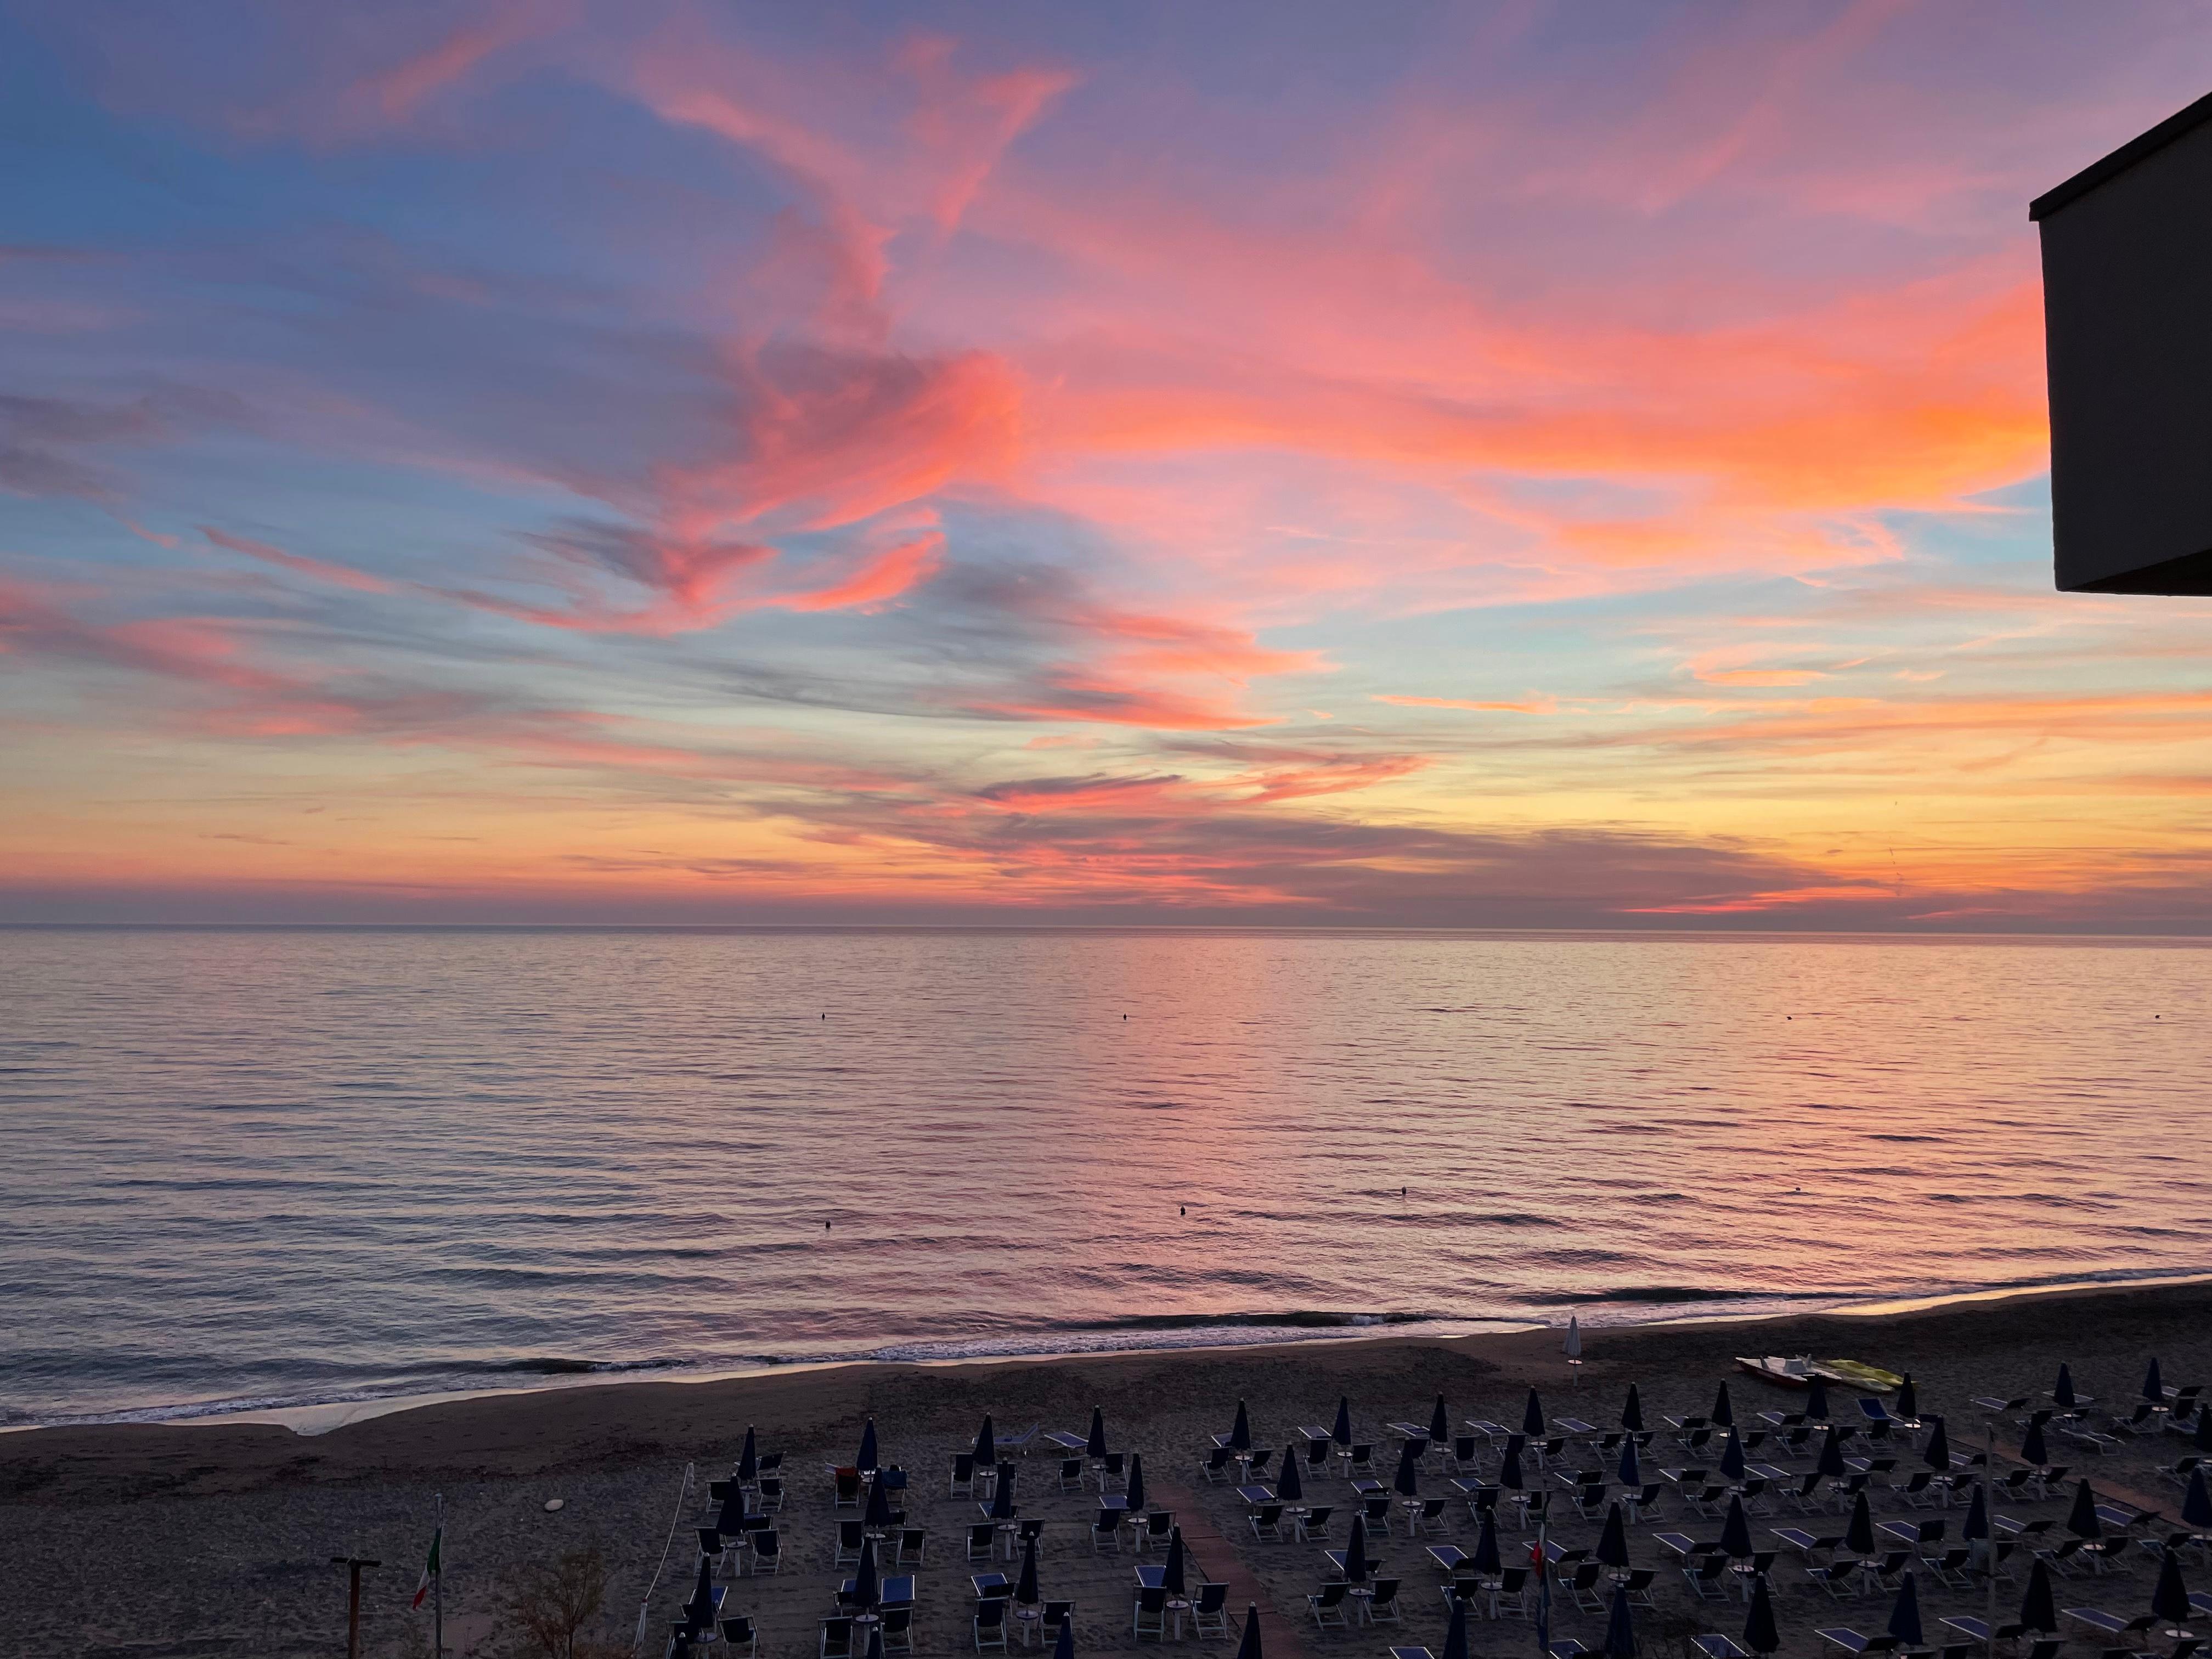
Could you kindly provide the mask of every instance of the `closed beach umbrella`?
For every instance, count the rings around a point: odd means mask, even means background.
[[[1038,1580],[1037,1539],[1031,1537],[1025,1543],[1023,1561],[1015,1593],[1016,1601],[1026,1606],[1036,1606],[1041,1600]]]
[[[1142,1510],[1146,1507],[1146,1492],[1140,1453],[1132,1452],[1128,1456],[1126,1490],[1127,1509],[1132,1512]]]
[[[1345,1577],[1347,1582],[1357,1584],[1365,1582],[1367,1575],[1366,1560],[1367,1537],[1363,1516],[1355,1516],[1351,1523],[1347,1545],[1345,1554]]]
[[[1486,1509],[1482,1513],[1480,1530],[1473,1559],[1473,1570],[1479,1575],[1495,1576],[1502,1572],[1502,1562],[1497,1540],[1494,1512]]]
[[[1856,1495],[1847,1527],[1844,1547],[1856,1556],[1865,1557],[1874,1554],[1875,1546],[1869,1505],[1866,1492],[1863,1491]]]
[[[1969,1543],[1990,1539],[1990,1528],[1984,1486],[1978,1483],[1974,1486],[1968,1513],[1962,1528],[1962,1538]]]
[[[2212,1528],[2212,1492],[2209,1492],[2203,1470],[2201,1465],[2191,1472],[2181,1509],[2181,1516],[2185,1523],[2193,1528]]]
[[[1454,1598],[1441,1659],[1469,1659],[1467,1625],[1467,1605],[1464,1601]]]
[[[1016,1509],[1013,1500],[1015,1480],[1015,1470],[1012,1463],[1002,1462],[998,1466],[998,1474],[991,1510],[991,1517],[997,1520],[1009,1520],[1016,1517]]]
[[[1747,1559],[1754,1553],[1747,1516],[1741,1496],[1732,1496],[1719,1540],[1721,1551],[1733,1559]]]
[[[2069,1530],[2086,1540],[2094,1540],[2102,1536],[2101,1523],[2096,1511],[2094,1497],[2089,1481],[2085,1478],[2078,1483],[2075,1499],[2066,1524]]]
[[[1541,1437],[1545,1431],[1545,1419],[1537,1390],[1532,1387],[1529,1390],[1524,1411],[1523,1432],[1532,1437]]]
[[[888,1481],[879,1479],[872,1485],[863,1518],[865,1527],[871,1530],[880,1530],[887,1528],[892,1523]]]
[[[1711,1416],[1711,1421],[1715,1426],[1733,1426],[1733,1413],[1729,1385],[1725,1380],[1719,1386]]]
[[[1348,1396],[1340,1396],[1332,1432],[1332,1438],[1336,1443],[1347,1446],[1352,1443],[1352,1433]]]
[[[735,1537],[744,1532],[748,1516],[748,1504],[743,1486],[734,1486],[722,1503],[716,1522],[716,1531],[726,1537]]]
[[[1636,1443],[1632,1437],[1624,1440],[1617,1472],[1620,1483],[1625,1486],[1639,1487],[1644,1484],[1641,1478],[1640,1462]]]
[[[1916,1385],[1911,1374],[1907,1372],[1904,1376],[1899,1390],[1897,1415],[1906,1419],[1916,1419],[1919,1416]]]
[[[876,1429],[872,1415],[866,1421],[854,1467],[863,1473],[873,1471],[878,1467],[878,1451]]]
[[[1186,1551],[1180,1527],[1172,1529],[1164,1569],[1163,1582],[1170,1595],[1180,1597],[1186,1594]]]
[[[1395,1491],[1401,1496],[1410,1498],[1419,1497],[1418,1472],[1414,1453],[1415,1442],[1408,1440],[1404,1444],[1393,1482]]]
[[[1609,1615],[1603,1651],[1608,1659],[1632,1659],[1637,1651],[1632,1613],[1629,1602],[1626,1584],[1616,1587]]]
[[[1448,1445],[1450,1438],[1450,1427],[1444,1395],[1440,1392],[1436,1398],[1429,1426],[1431,1443],[1440,1448]]]
[[[1632,1433],[1641,1433],[1644,1427],[1638,1385],[1632,1383],[1629,1388],[1620,1419],[1623,1428]]]
[[[1516,1437],[1509,1437],[1507,1446],[1501,1462],[1499,1482],[1501,1486],[1512,1490],[1522,1490],[1525,1485],[1520,1458],[1520,1448]]]
[[[1303,1499],[1302,1475],[1295,1447],[1285,1445],[1284,1451],[1277,1495],[1284,1503],[1297,1503]]]
[[[1102,1407],[1094,1407],[1085,1449],[1088,1458],[1103,1460],[1108,1455]]]
[[[757,1479],[758,1467],[756,1430],[749,1425],[737,1466],[736,1475],[740,1481],[750,1484]]]
[[[1570,1325],[1563,1346],[1563,1351],[1570,1359],[1579,1359],[1583,1351],[1577,1316],[1571,1316]]]
[[[1732,1481],[1741,1480],[1746,1473],[1746,1458],[1740,1437],[1735,1428],[1730,1427],[1719,1466],[1724,1477]]]
[[[2178,1555],[2169,1547],[2164,1553],[2162,1565],[2151,1601],[2151,1612],[2171,1625],[2179,1626],[2187,1620],[2192,1611],[2188,1592],[2182,1577]],[[2168,1631],[2168,1637],[2179,1637],[2179,1632]]]
[[[693,1595],[683,1609],[688,1621],[696,1627],[704,1627],[713,1619],[715,1609],[713,1581],[713,1557],[702,1557]]]
[[[855,1601],[863,1608],[873,1608],[881,1601],[881,1589],[875,1541],[871,1538],[864,1538],[855,1571]]]
[[[2062,1362],[2052,1393],[2054,1402],[2063,1409],[2073,1410],[2077,1403],[2069,1366]]]
[[[1840,1437],[1836,1427],[1832,1424],[1826,1431],[1816,1463],[1817,1471],[1824,1476],[1833,1479],[1841,1479],[1848,1473],[1841,1449]]]
[[[1951,1462],[1946,1425],[1942,1417],[1936,1416],[1929,1419],[1933,1424],[1923,1450],[1923,1458],[1929,1468],[1939,1472],[1948,1470]]]
[[[973,1449],[975,1466],[979,1470],[992,1468],[998,1462],[993,1418],[988,1412],[982,1419]]]
[[[1753,1654],[1770,1655],[1777,1651],[1781,1645],[1768,1588],[1766,1574],[1761,1573],[1756,1577],[1752,1601],[1744,1631],[1744,1645]]]
[[[2197,1413],[2197,1427],[2193,1444],[2199,1452],[2212,1452],[2212,1408],[2200,1403]]]
[[[2021,1608],[2020,1622],[2027,1628],[2046,1634],[2057,1631],[2058,1625],[2050,1575],[2044,1561],[2037,1559],[2033,1563],[2028,1584]]]
[[[883,1637],[880,1623],[870,1627],[868,1644],[865,1650],[866,1659],[884,1659]]]
[[[1826,1379],[1816,1376],[1809,1382],[1806,1416],[1809,1419],[1825,1421],[1831,1415]]]
[[[1073,1659],[1074,1645],[1072,1625],[1072,1616],[1064,1614],[1054,1650],[1053,1659]],[[1255,1655],[1257,1650],[1255,1643],[1253,1650]]]
[[[1606,1566],[1626,1571],[1630,1565],[1622,1505],[1616,1500],[1609,1505],[1607,1517],[1595,1552],[1597,1559]]]
[[[2023,1439],[2021,1455],[2025,1462],[2039,1468],[2045,1467],[2049,1463],[2041,1418],[2038,1416],[2032,1418]]]
[[[1249,1418],[1245,1402],[1239,1399],[1230,1438],[1230,1445],[1232,1449],[1241,1451],[1251,1449],[1252,1442]]]
[[[1887,1631],[1908,1646],[1919,1647],[1924,1641],[1915,1573],[1909,1570],[1903,1574],[1901,1586],[1887,1626]]]
[[[1258,1609],[1255,1602],[1248,1602],[1248,1612],[1237,1653],[1237,1659],[1262,1659],[1261,1640],[1258,1622]]]
[[[2149,1362],[2142,1389],[2143,1398],[2154,1404],[2165,1404],[2165,1396],[2159,1361],[2154,1356]]]

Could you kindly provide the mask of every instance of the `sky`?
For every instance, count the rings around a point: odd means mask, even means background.
[[[917,921],[2150,931],[2212,930],[2212,604],[2052,592],[2038,249],[2027,201],[2212,87],[2212,6],[1753,3],[747,5],[700,0],[382,0],[375,6],[0,0],[0,921],[604,922]]]

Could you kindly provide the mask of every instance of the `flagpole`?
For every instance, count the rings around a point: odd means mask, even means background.
[[[434,1659],[446,1659],[442,1632],[442,1544],[443,1511],[442,1493],[436,1496],[436,1537],[438,1551],[438,1570],[434,1578]]]

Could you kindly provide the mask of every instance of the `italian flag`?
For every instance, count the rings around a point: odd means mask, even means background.
[[[441,1551],[442,1527],[435,1531],[426,1563],[410,1605],[410,1609],[419,1609],[428,1595],[433,1581],[441,1572]]]

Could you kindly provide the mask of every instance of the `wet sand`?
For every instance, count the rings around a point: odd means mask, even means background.
[[[426,1618],[406,1613],[439,1493],[447,1500],[447,1645],[459,1654],[493,1652],[490,1607],[505,1573],[595,1539],[611,1569],[605,1635],[627,1638],[671,1529],[688,1462],[696,1475],[647,1620],[652,1655],[690,1588],[705,1480],[726,1474],[749,1423],[787,1461],[782,1573],[734,1581],[726,1607],[757,1619],[763,1656],[811,1659],[835,1583],[827,1465],[850,1461],[866,1417],[876,1419],[884,1458],[911,1471],[910,1521],[929,1529],[915,1624],[917,1653],[972,1652],[965,1533],[975,1506],[947,1492],[946,1467],[989,1410],[1002,1431],[1085,1428],[1093,1405],[1104,1407],[1111,1444],[1144,1452],[1152,1493],[1188,1518],[1200,1569],[1267,1598],[1266,1633],[1283,1653],[1379,1655],[1390,1644],[1442,1645],[1444,1610],[1427,1543],[1472,1545],[1474,1529],[1456,1504],[1444,1539],[1378,1539],[1385,1573],[1404,1578],[1402,1626],[1316,1632],[1304,1609],[1323,1570],[1318,1546],[1255,1541],[1237,1495],[1200,1477],[1198,1451],[1246,1400],[1257,1443],[1279,1448],[1350,1395],[1358,1434],[1392,1456],[1385,1422],[1425,1419],[1439,1390],[1453,1416],[1517,1423],[1532,1384],[1552,1411],[1610,1426],[1632,1380],[1655,1428],[1664,1413],[1705,1412],[1736,1353],[1839,1353],[1915,1374],[1923,1412],[1948,1414],[1954,1446],[1982,1443],[1972,1393],[2043,1394],[2063,1359],[2100,1405],[2130,1405],[2152,1354],[2170,1383],[2212,1382],[2212,1285],[2109,1289],[1960,1304],[1899,1314],[1653,1326],[1589,1333],[1580,1383],[1571,1384],[1557,1331],[928,1366],[862,1365],[696,1382],[632,1382],[441,1403],[362,1421],[312,1438],[261,1425],[102,1425],[0,1436],[0,1656],[323,1656],[343,1652],[344,1583],[332,1554],[380,1558],[366,1595],[365,1653],[428,1653]],[[1018,1466],[1021,1513],[1046,1519],[1043,1594],[1075,1600],[1079,1649],[1128,1648],[1133,1556],[1092,1554],[1092,1498],[1059,1492],[1056,1461],[1040,1443]],[[1682,1518],[1671,1496],[1661,1519],[1631,1529],[1636,1565],[1662,1569],[1658,1610],[1640,1620],[1645,1653],[1680,1653],[1690,1631],[1741,1632],[1741,1605],[1695,1601],[1650,1534],[1675,1528],[1711,1536],[1718,1522]],[[2052,1449],[2108,1492],[2175,1511],[2180,1492],[2158,1472],[2189,1451],[2183,1437],[2165,1432],[2100,1458]],[[1785,1555],[1772,1580],[1787,1656],[1813,1659],[1815,1624],[1881,1629],[1887,1601],[1832,1603]],[[2147,1609],[2153,1575],[2148,1558],[2129,1575],[2061,1583],[2060,1604]],[[1472,1627],[1476,1653],[1528,1652],[1530,1628],[1509,1620]],[[1741,1420],[1800,1399],[1738,1375],[1730,1382]],[[1928,1619],[1979,1609],[1981,1596],[1922,1578]],[[1559,1597],[1553,1632],[1599,1645],[1605,1621]],[[1307,1501],[1338,1503],[1340,1547],[1352,1490],[1334,1475],[1310,1488]],[[1594,1543],[1597,1528],[1564,1512],[1554,1535],[1570,1547]],[[1964,1510],[1906,1510],[1891,1498],[1875,1517],[1946,1518],[1954,1532]],[[1802,1517],[1754,1516],[1759,1545],[1765,1530]],[[2014,1512],[2063,1516],[2057,1500]],[[1647,1462],[1680,1462],[1662,1439]],[[2007,1420],[2000,1452],[2018,1447]]]

